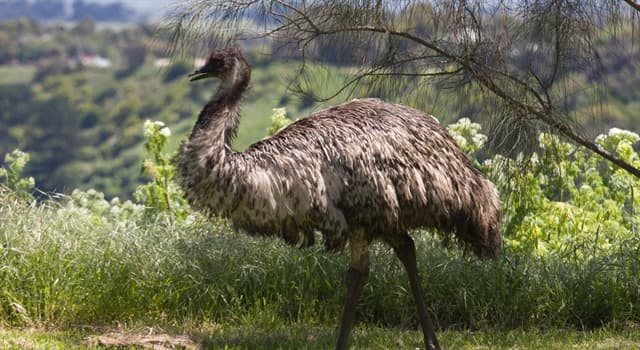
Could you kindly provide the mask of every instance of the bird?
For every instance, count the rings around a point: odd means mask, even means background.
[[[238,46],[212,49],[203,66],[188,75],[190,82],[215,77],[220,81],[212,97],[202,109],[189,136],[182,142],[174,159],[177,181],[191,207],[210,218],[225,217],[239,230],[255,236],[277,236],[295,247],[307,247],[321,240],[328,252],[349,252],[349,266],[346,272],[346,294],[336,344],[336,350],[346,349],[355,318],[356,306],[369,274],[370,246],[376,242],[389,245],[407,272],[426,348],[432,350],[440,350],[432,318],[427,308],[417,266],[415,245],[412,235],[433,231],[447,241],[451,241],[481,257],[496,258],[501,251],[500,204],[495,186],[475,167],[435,117],[409,107],[373,98],[362,98],[317,111],[286,126],[273,135],[251,145],[243,151],[234,151],[231,146],[239,123],[241,101],[249,86],[251,69]]]

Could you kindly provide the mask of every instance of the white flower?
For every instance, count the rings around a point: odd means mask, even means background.
[[[640,141],[640,137],[637,133],[630,131],[617,128],[611,128],[606,135],[602,134],[598,135],[595,139],[598,144],[603,144],[609,140],[614,143],[618,143],[624,140],[625,141],[633,144]]]
[[[144,123],[143,126],[143,134],[146,139],[148,139],[151,135],[153,131],[152,126],[153,128],[153,122],[147,119]]]
[[[116,206],[111,206],[109,212],[114,216],[118,216],[121,212],[122,211],[120,207]]]
[[[166,126],[165,128],[165,123],[161,121],[152,121],[148,119],[145,121],[143,125],[143,134],[146,139],[147,139],[153,135],[154,133],[159,131],[161,135],[165,136],[166,137],[170,136],[170,131]]]
[[[619,136],[628,137],[635,141],[636,142],[640,141],[640,137],[638,134],[631,131],[621,129],[617,128],[611,128],[608,133],[609,137],[615,136]]]
[[[286,108],[272,108],[272,119],[281,118],[286,118]]]
[[[467,140],[462,136],[458,134],[454,134],[452,135],[459,147],[464,148],[467,146]]]
[[[472,138],[475,144],[480,148],[482,148],[487,140],[488,140],[487,136],[482,134],[477,134],[472,137]]]
[[[171,134],[171,132],[169,128],[168,127],[164,127],[159,130],[159,132],[160,134],[166,137],[169,137]]]

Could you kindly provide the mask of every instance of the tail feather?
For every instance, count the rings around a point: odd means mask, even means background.
[[[481,192],[476,196],[477,200],[468,207],[458,213],[453,221],[454,225],[453,230],[457,239],[465,249],[471,250],[478,256],[484,258],[496,258],[500,255],[502,243],[502,239],[499,228],[500,226],[500,207],[499,202],[495,188],[489,181],[484,180],[482,185]]]

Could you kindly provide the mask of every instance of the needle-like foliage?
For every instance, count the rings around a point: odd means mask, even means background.
[[[267,39],[277,53],[302,59],[291,87],[296,91],[321,99],[330,99],[345,91],[353,92],[365,87],[364,93],[396,100],[427,110],[424,96],[434,90],[452,89],[456,95],[482,96],[482,117],[490,123],[489,145],[492,150],[507,154],[536,148],[538,132],[554,132],[596,153],[639,178],[640,170],[583,136],[578,120],[583,116],[568,112],[576,102],[580,83],[572,80],[572,72],[587,71],[598,77],[600,55],[594,45],[603,31],[610,35],[630,31],[635,38],[639,23],[640,5],[637,1],[518,0],[514,1],[494,1],[336,0],[191,0],[178,7],[167,19],[167,28],[172,35],[174,52],[229,45],[235,42]],[[321,78],[316,71],[308,69],[310,61],[320,61],[344,67],[348,71],[339,91],[317,91],[310,82]],[[623,55],[639,48],[632,46],[620,51]]]

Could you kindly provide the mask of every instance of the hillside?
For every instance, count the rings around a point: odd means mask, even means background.
[[[32,160],[28,173],[36,178],[39,188],[45,191],[65,192],[75,188],[96,188],[110,196],[128,197],[141,181],[139,165],[142,157],[142,124],[147,119],[161,121],[169,125],[175,133],[184,136],[192,126],[199,111],[216,87],[212,80],[189,83],[185,75],[195,67],[191,62],[171,62],[160,53],[143,47],[144,43],[152,40],[152,36],[141,29],[124,30],[120,32],[83,29],[82,23],[69,30],[58,28],[51,34],[34,22],[20,21],[14,23],[6,22],[0,27],[0,42],[3,34],[14,35],[17,31],[30,41],[37,41],[39,50],[28,57],[9,57],[11,47],[5,47],[7,60],[0,67],[0,153],[4,154],[17,147],[30,153]],[[241,149],[264,136],[273,108],[286,105],[291,117],[298,117],[309,111],[313,105],[310,101],[290,96],[286,90],[285,81],[290,65],[284,62],[267,62],[264,55],[247,52],[247,56],[255,67],[252,86],[243,109],[244,116],[235,146]],[[42,51],[41,42],[49,43],[52,52]],[[109,63],[102,66],[95,63],[101,59]],[[26,47],[17,47],[16,51],[23,52]],[[177,141],[169,147],[177,149]],[[79,36],[73,43],[68,39]]]
[[[163,48],[164,39],[157,36],[154,28],[147,26],[117,30],[98,29],[92,21],[80,21],[74,27],[48,26],[25,19],[0,23],[0,155],[19,148],[32,154],[28,174],[35,178],[39,188],[47,192],[67,192],[74,188],[94,188],[110,196],[128,197],[143,179],[139,167],[142,155],[142,124],[146,119],[162,121],[168,125],[177,137],[172,137],[170,148],[175,149],[190,129],[197,114],[215,88],[212,80],[189,83],[185,75],[195,67],[191,61],[169,60]],[[631,44],[634,35],[630,32],[627,36],[622,33],[614,40],[603,34],[599,44],[603,69],[598,74],[576,71],[567,73],[568,107],[574,113],[585,133],[592,137],[614,127],[635,130],[640,129],[640,77],[639,73],[640,50]],[[240,128],[234,146],[240,150],[264,136],[273,107],[286,107],[289,117],[295,119],[321,107],[308,98],[291,95],[286,86],[299,62],[273,58],[266,47],[245,48],[246,55],[253,67],[252,86],[245,100]],[[481,122],[485,105],[471,92],[466,95],[457,95],[448,90],[432,86],[423,91],[413,91],[419,96],[408,96],[405,102],[435,115],[445,125],[466,116]],[[338,87],[336,77],[345,75],[349,68],[330,68],[335,72],[344,72],[321,81],[316,90],[329,93]]]

